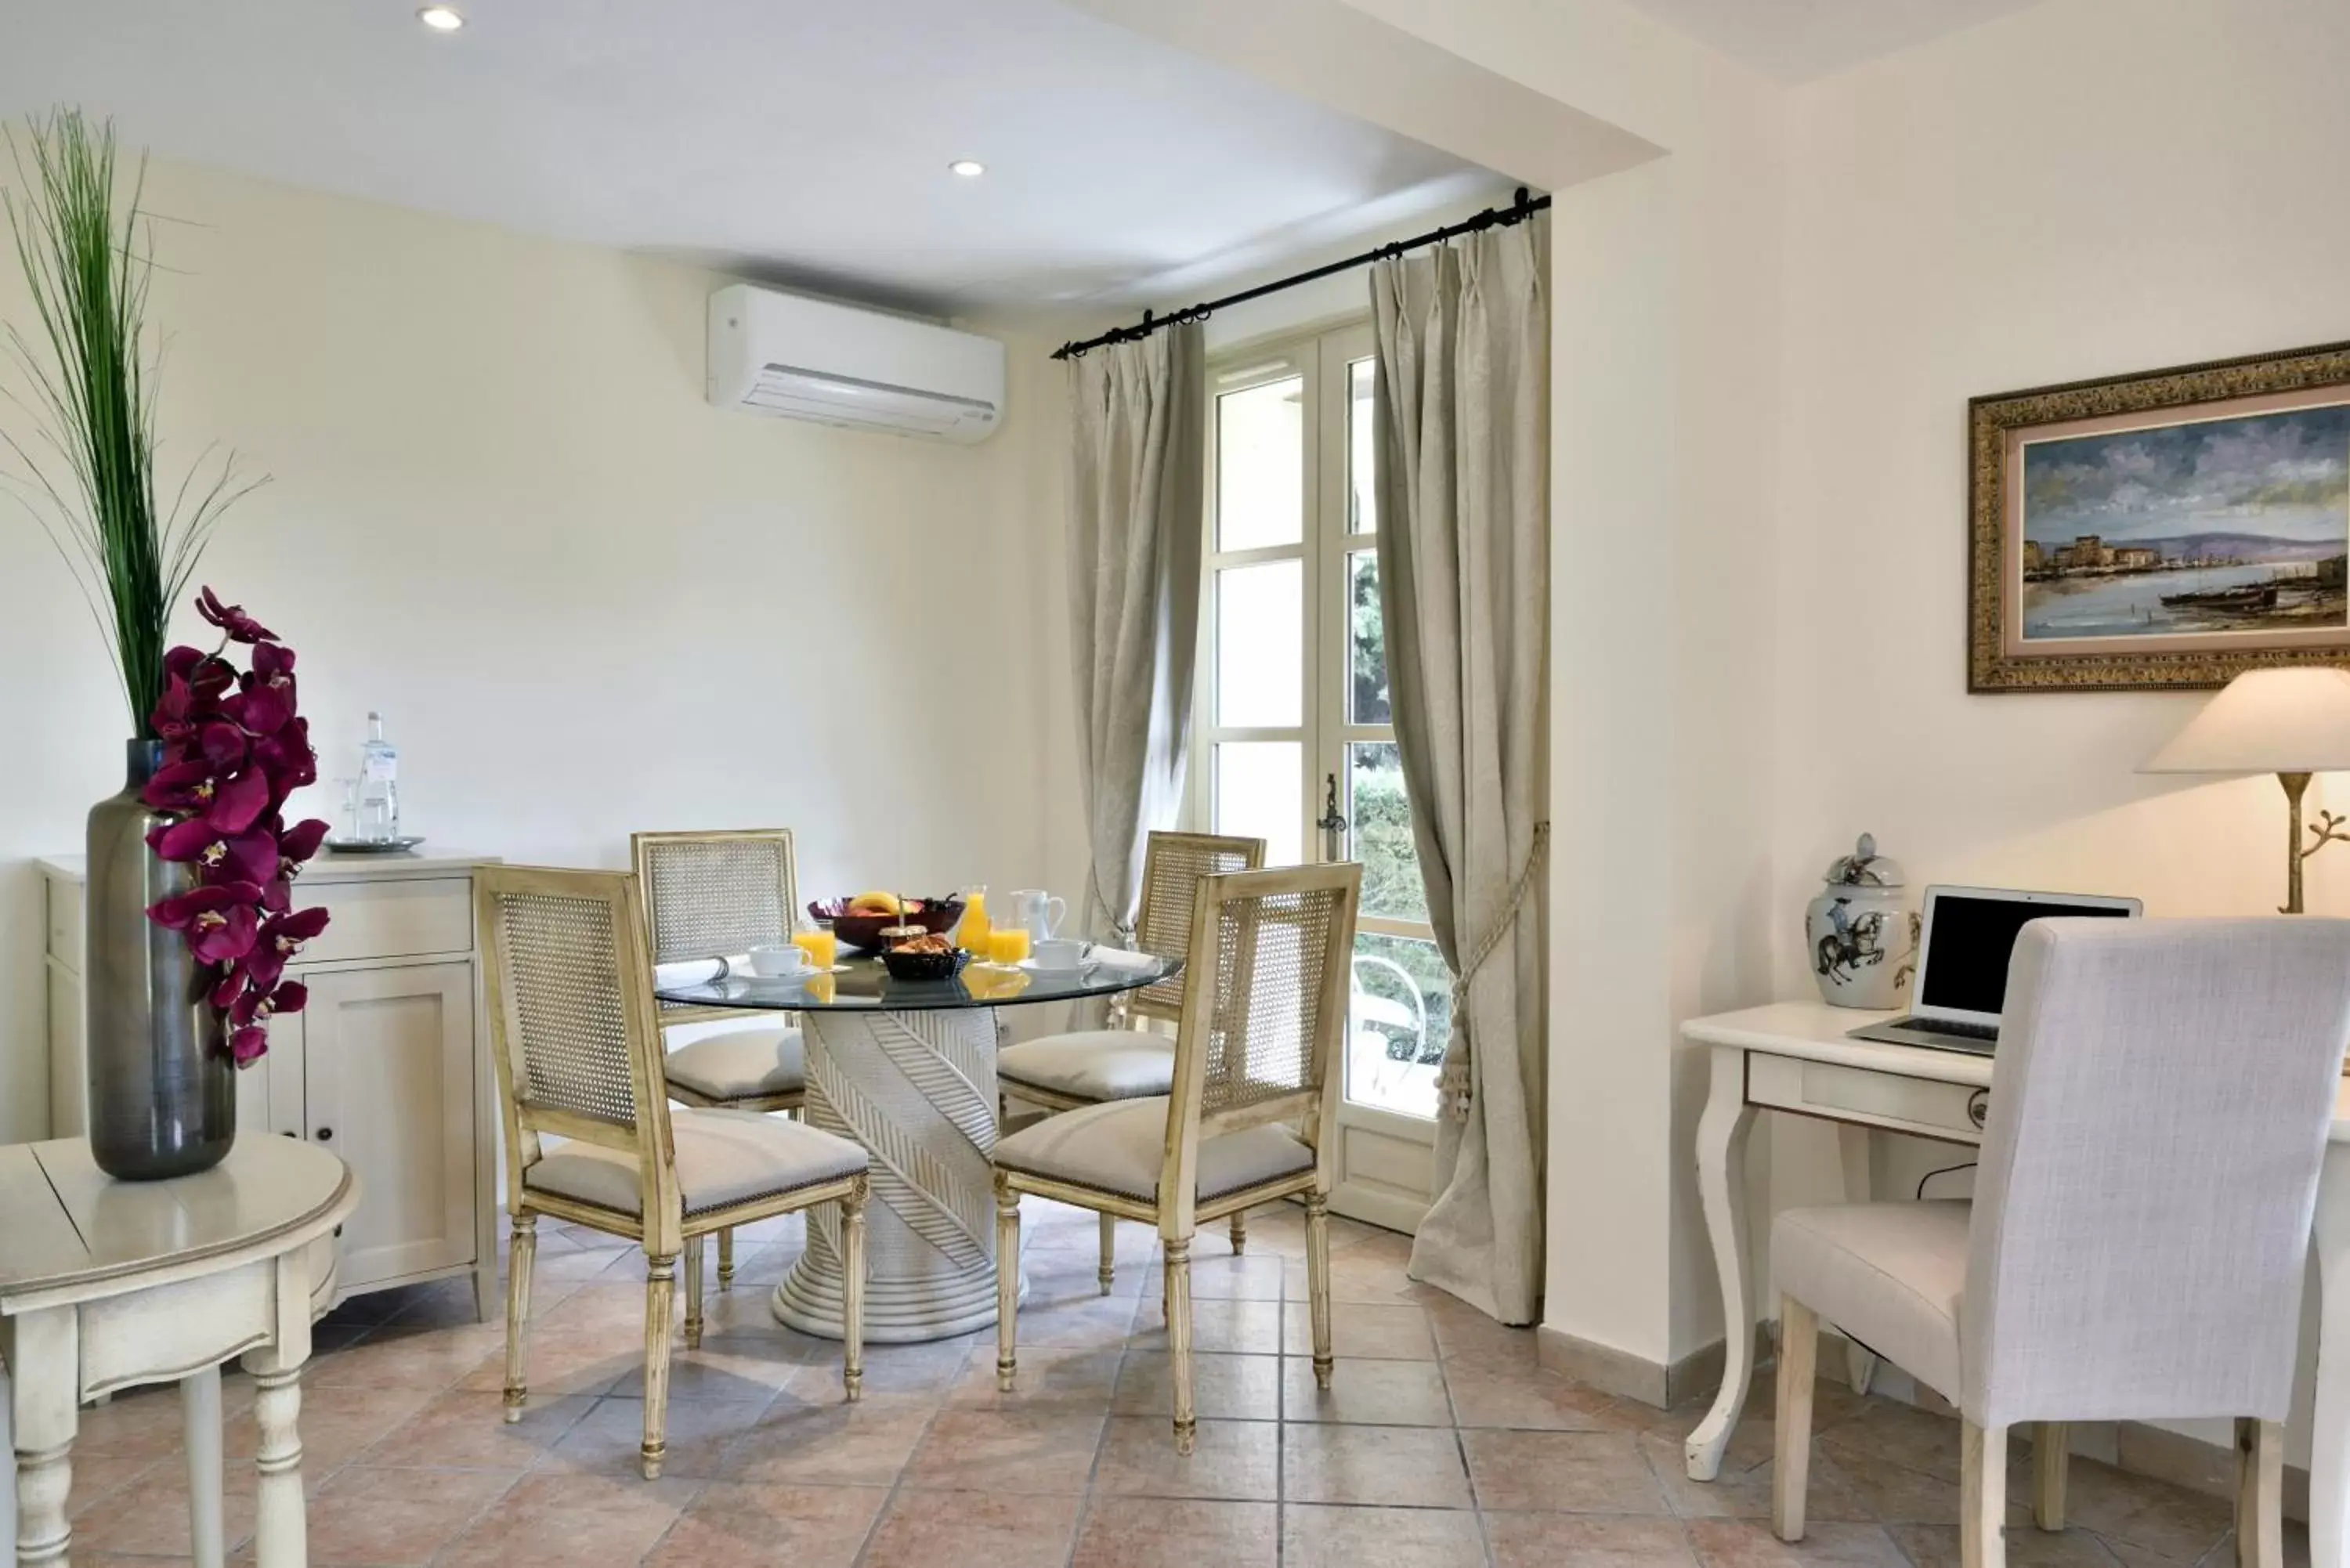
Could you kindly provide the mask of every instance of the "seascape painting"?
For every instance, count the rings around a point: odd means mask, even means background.
[[[2024,642],[2341,630],[2350,627],[2350,587],[2345,587],[2345,560],[2350,558],[2350,400],[2022,441],[2019,629]]]

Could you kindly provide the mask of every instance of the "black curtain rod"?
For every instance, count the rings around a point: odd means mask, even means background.
[[[1139,340],[1163,327],[1209,317],[1214,311],[1252,300],[1459,236],[1517,223],[1551,206],[1550,195],[1532,196],[1526,187],[1518,187],[1513,204],[1505,208],[1489,208],[1468,219],[1409,239],[1395,241],[1362,254],[1160,317],[1146,309],[1139,325],[1115,328],[1092,338],[1066,343],[1051,356],[1057,360],[1078,357],[1094,348],[1116,343]]]

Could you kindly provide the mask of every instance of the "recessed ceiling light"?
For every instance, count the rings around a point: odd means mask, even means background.
[[[977,178],[986,172],[985,164],[974,160],[964,159],[952,161],[949,166],[951,172],[962,178]]]
[[[465,26],[465,17],[454,7],[443,5],[432,5],[421,7],[417,13],[418,19],[429,29],[445,33],[455,32]]]

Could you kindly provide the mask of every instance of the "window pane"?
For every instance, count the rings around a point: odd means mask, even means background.
[[[1302,743],[1294,742],[1219,742],[1215,748],[1213,820],[1217,833],[1263,837],[1267,843],[1267,865],[1294,865],[1301,859],[1301,802]]]
[[[1414,921],[1428,920],[1425,890],[1421,881],[1399,748],[1393,743],[1357,743],[1349,746],[1349,815],[1353,856],[1364,867],[1360,907],[1365,915]]]
[[[1353,533],[1370,533],[1376,530],[1374,406],[1373,401],[1374,361],[1363,358],[1349,366],[1349,401],[1347,428],[1349,483],[1349,526]]]
[[[1348,556],[1348,722],[1360,724],[1384,724],[1391,722],[1381,603],[1378,589],[1378,559],[1376,551],[1357,551]]]
[[[1216,723],[1228,726],[1295,728],[1303,722],[1303,562],[1293,559],[1221,570],[1216,575]]]
[[[1362,932],[1356,938],[1345,1091],[1350,1102],[1432,1120],[1439,1107],[1438,1077],[1450,1031],[1451,978],[1434,942]]]
[[[1295,377],[1218,398],[1218,441],[1217,548],[1236,550],[1299,543],[1303,539],[1304,475],[1303,379]]]

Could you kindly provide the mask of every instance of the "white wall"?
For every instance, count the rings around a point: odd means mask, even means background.
[[[366,709],[381,708],[402,751],[405,821],[435,843],[544,863],[622,865],[631,828],[792,825],[809,896],[883,882],[915,889],[1076,877],[1058,500],[1060,394],[1045,333],[1014,340],[1009,421],[991,441],[971,450],[732,414],[704,404],[702,272],[159,161],[150,182],[163,258],[151,312],[171,338],[162,402],[169,471],[218,439],[276,476],[224,524],[201,574],[294,644],[326,777],[348,772]],[[26,519],[0,520],[0,713],[9,737],[0,779],[0,1140],[45,1132],[39,892],[30,857],[78,847],[88,805],[119,786],[126,714],[84,607],[47,544]],[[0,269],[0,320],[27,320],[14,262]]]
[[[1773,916],[1776,990],[1799,995],[1807,986],[1794,915],[1829,859],[1866,827],[1919,879],[2140,894],[2150,915],[2264,914],[2282,898],[2282,800],[2272,780],[2205,784],[2133,772],[2204,700],[2196,694],[1966,695],[1964,406],[1970,396],[2350,337],[2350,210],[2337,198],[2350,136],[2338,66],[2350,56],[2350,13],[2334,0],[2060,0],[1802,90],[1794,98],[1787,224],[1783,472]],[[1773,1205],[1816,1197],[1815,1173],[1835,1170],[1822,1131],[1779,1118],[1773,1130]],[[2310,908],[2350,914],[2350,852],[2310,862]],[[1880,1149],[1880,1182],[1908,1191],[1920,1171],[1960,1158],[1942,1146]]]

